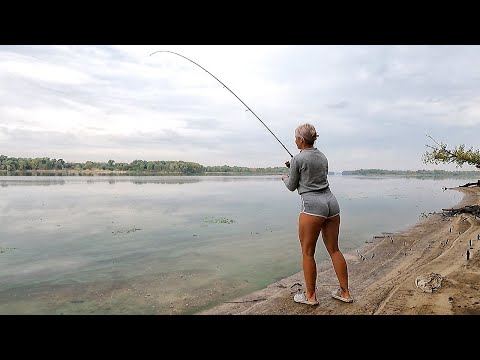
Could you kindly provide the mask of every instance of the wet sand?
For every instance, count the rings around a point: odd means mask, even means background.
[[[312,306],[294,303],[293,296],[296,292],[304,289],[303,272],[298,273],[272,284],[266,288],[198,313],[200,315],[295,315],[309,314],[316,315],[353,314],[357,315],[430,314],[480,314],[480,256],[476,253],[480,246],[480,218],[469,214],[462,214],[452,217],[444,217],[440,208],[435,214],[431,214],[412,227],[401,232],[380,234],[357,251],[344,254],[348,264],[351,292],[356,301],[351,305],[332,298],[330,294],[338,285],[330,260],[317,263],[317,298],[320,306]],[[441,287],[431,292],[425,292],[415,285],[416,277],[436,273],[442,276]],[[480,205],[480,187],[462,188],[458,187],[447,191],[460,191],[464,193],[463,199],[455,208],[467,205]],[[467,249],[470,253],[467,261]]]

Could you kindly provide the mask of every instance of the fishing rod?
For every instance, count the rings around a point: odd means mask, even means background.
[[[293,156],[284,145],[277,137],[268,127],[243,101],[229,88],[221,81],[211,73],[200,65],[195,62],[192,60],[182,55],[175,52],[163,50],[153,52],[153,53],[149,55],[151,56],[157,53],[163,52],[170,53],[177,55],[189,61],[198,66],[205,71],[210,75],[213,77],[229,91],[250,111],[267,129],[283,147],[293,159]]]

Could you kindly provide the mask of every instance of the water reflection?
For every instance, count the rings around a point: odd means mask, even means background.
[[[46,186],[61,185],[65,185],[66,181],[65,180],[49,179],[35,179],[34,181],[17,179],[17,178],[4,177],[0,177],[0,186],[2,187],[28,185],[28,186],[35,185]]]
[[[88,184],[103,183],[113,184],[120,183],[131,183],[140,185],[143,184],[186,184],[197,183],[201,181],[201,177],[189,177],[185,176],[162,178],[164,177],[156,178],[129,176],[110,178],[103,176],[96,176],[92,178],[73,177],[73,176],[60,179],[53,179],[52,177],[36,176],[31,177],[17,176],[12,177],[8,176],[0,176],[0,186],[4,187],[16,185],[41,186],[46,186],[84,183]]]
[[[137,185],[148,184],[191,184],[201,182],[245,182],[278,181],[280,175],[236,176],[229,176],[161,176],[157,177],[141,176],[117,176],[113,177],[101,176],[94,176],[87,178],[74,176],[64,177],[61,179],[52,178],[51,176],[0,176],[0,186],[5,187],[11,185],[47,186],[84,183],[91,184],[108,182],[106,183],[110,184],[130,182]]]

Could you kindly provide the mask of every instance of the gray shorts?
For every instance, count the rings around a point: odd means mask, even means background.
[[[310,215],[318,216],[326,218],[330,218],[335,216],[340,213],[340,208],[336,198],[329,188],[319,191],[309,192],[301,194],[301,212]]]

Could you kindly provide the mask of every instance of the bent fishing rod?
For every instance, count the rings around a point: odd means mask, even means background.
[[[202,69],[214,78],[236,97],[247,109],[249,111],[258,119],[284,148],[293,159],[293,156],[284,145],[277,137],[260,118],[235,94],[232,90],[216,77],[202,66],[190,59],[182,55],[175,52],[164,50],[160,50],[152,53],[150,56],[154,55],[154,54],[163,52],[168,53],[174,54],[183,58],[191,62],[196,65]]]

